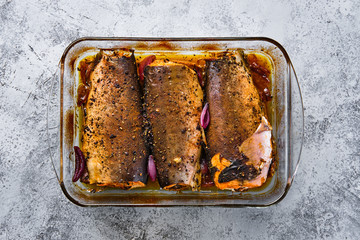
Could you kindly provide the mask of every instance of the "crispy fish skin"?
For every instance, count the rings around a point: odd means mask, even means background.
[[[147,179],[147,160],[148,152],[146,147],[142,129],[143,121],[141,113],[142,109],[140,90],[134,56],[131,51],[102,51],[101,59],[94,69],[90,76],[91,87],[85,108],[84,129],[82,140],[83,141],[82,148],[86,158],[90,184],[96,184],[100,186],[108,186],[128,189],[145,186]]]
[[[207,132],[208,152],[208,159],[211,159],[211,164],[214,170],[214,181],[217,187],[221,189],[242,190],[249,188],[255,187],[260,184],[252,184],[251,180],[255,180],[258,175],[262,172],[268,171],[268,164],[261,164],[259,159],[253,160],[247,155],[256,156],[248,151],[244,151],[240,146],[255,133],[262,121],[262,117],[265,117],[264,107],[257,90],[253,83],[242,56],[239,52],[229,52],[216,59],[207,61],[206,71],[207,79],[206,92],[209,105],[210,119],[210,124]],[[261,139],[268,150],[270,142],[265,138]],[[268,128],[272,128],[266,120]],[[261,157],[268,158],[268,156],[262,156],[260,153]]]
[[[166,62],[161,60],[157,60],[145,68],[145,105],[148,119],[150,123],[153,142],[153,153],[157,170],[159,183],[162,188],[166,190],[181,190],[190,187],[194,190],[199,189],[200,179],[201,133],[199,123],[202,108],[203,96],[203,92],[200,85],[195,71],[182,64],[171,62]]]

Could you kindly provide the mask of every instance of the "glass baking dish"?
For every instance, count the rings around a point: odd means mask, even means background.
[[[281,201],[286,195],[292,183],[298,167],[303,141],[304,126],[302,97],[294,68],[286,51],[279,43],[269,38],[257,37],[245,37],[243,38],[81,38],[71,43],[65,50],[61,58],[58,70],[54,76],[48,103],[47,124],[48,140],[51,158],[61,189],[69,200],[80,206],[227,206],[231,207],[268,206]],[[79,182],[73,184],[72,177],[74,166],[74,158],[73,147],[79,144],[79,126],[80,122],[76,102],[78,80],[76,76],[76,62],[86,54],[93,53],[102,49],[117,49],[120,48],[132,49],[143,54],[178,54],[195,54],[206,51],[220,51],[242,49],[246,52],[256,52],[266,55],[271,61],[273,65],[272,87],[271,92],[273,96],[272,103],[272,110],[268,113],[270,121],[273,127],[273,134],[276,145],[276,157],[278,161],[278,166],[274,174],[262,187],[241,192],[202,190],[198,192],[187,191],[175,192],[149,188],[145,189],[123,190],[113,188],[102,191],[91,191],[83,184]]]

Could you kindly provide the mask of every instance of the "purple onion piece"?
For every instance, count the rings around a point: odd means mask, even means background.
[[[194,67],[197,74],[199,83],[201,87],[204,87],[205,83],[203,77],[203,71],[199,66],[195,65]]]
[[[210,117],[208,107],[209,109],[209,105],[210,104],[206,103],[201,113],[200,122],[201,126],[205,129],[207,128],[210,122]]]
[[[80,148],[76,146],[74,146],[75,156],[75,171],[72,180],[74,182],[78,181],[81,176],[83,175],[85,168],[85,158]]]
[[[154,181],[156,180],[156,169],[153,156],[151,155],[150,154],[148,161],[148,173],[151,180]]]
[[[75,167],[74,174],[72,180],[74,182],[78,181],[77,180],[76,177],[78,176],[79,168],[79,161],[80,163],[79,155],[75,153]],[[76,145],[74,148],[75,151],[76,147]]]
[[[139,74],[140,85],[143,86],[144,84],[144,71],[146,67],[147,66],[152,63],[152,62],[156,60],[156,56],[155,55],[152,55],[145,57],[140,63],[138,68]]]

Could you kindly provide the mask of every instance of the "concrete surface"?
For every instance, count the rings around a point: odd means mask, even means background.
[[[110,1],[106,3],[99,1],[0,1],[0,225],[0,239],[360,239],[360,146],[359,127],[360,121],[359,72],[360,6],[359,1],[279,1],[262,3],[257,1],[132,1]],[[305,109],[305,142],[300,168],[292,188],[286,198],[277,205],[266,208],[227,209],[223,208],[81,208],[70,203],[60,190],[50,162],[46,141],[46,106],[51,77],[66,46],[75,39],[84,36],[152,36],[165,37],[188,36],[265,36],[277,39],[287,50],[296,68],[304,98]]]

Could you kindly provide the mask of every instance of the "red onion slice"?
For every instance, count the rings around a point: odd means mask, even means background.
[[[197,74],[199,83],[201,87],[204,87],[205,83],[204,84],[203,73],[202,67],[201,69],[199,66],[195,65],[194,68]]]
[[[153,156],[151,155],[149,156],[148,165],[148,173],[151,180],[154,181],[156,180],[156,169]]]
[[[210,117],[208,107],[209,109],[209,105],[210,104],[206,103],[203,109],[201,114],[200,121],[201,126],[205,129],[207,128],[210,122]]]
[[[250,64],[250,69],[267,78],[267,77],[270,73],[269,70],[268,70],[265,68],[259,65],[255,62],[254,62]]]
[[[74,174],[72,180],[74,182],[76,182],[78,180],[77,175],[78,177],[79,167],[79,163],[80,161],[79,156],[80,155],[76,154],[76,146],[74,147],[75,153],[75,167]]]
[[[75,156],[75,171],[72,180],[74,182],[78,181],[80,177],[81,177],[84,172],[85,168],[85,158],[80,148],[76,146],[74,146]]]
[[[145,58],[140,62],[138,70],[139,70],[139,75],[140,83],[143,87],[144,79],[144,71],[146,66],[150,64],[154,61],[155,61],[156,57],[155,55],[151,55]]]

